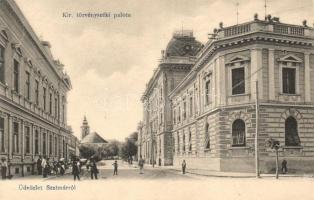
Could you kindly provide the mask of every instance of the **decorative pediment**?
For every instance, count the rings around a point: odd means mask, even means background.
[[[235,55],[237,56],[234,56],[225,63],[228,64],[229,64],[241,62],[246,62],[250,60],[250,58],[240,55]]]
[[[303,60],[298,57],[292,54],[289,54],[285,56],[278,59],[279,62],[294,62],[301,63],[302,61]]]

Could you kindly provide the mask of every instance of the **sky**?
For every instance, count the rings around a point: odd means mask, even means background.
[[[65,66],[65,70],[71,79],[73,88],[68,95],[68,123],[72,128],[75,135],[80,139],[81,132],[80,127],[85,114],[92,131],[95,131],[106,139],[113,139],[122,140],[136,130],[138,122],[142,119],[143,108],[140,99],[151,76],[161,56],[161,50],[165,49],[175,30],[186,29],[193,30],[195,38],[204,44],[207,40],[208,34],[222,22],[226,26],[237,24],[237,2],[239,3],[238,10],[238,19],[239,23],[253,20],[254,13],[258,13],[260,19],[264,18],[264,0],[161,0],[157,1],[153,0],[15,0],[38,36],[42,39],[50,42],[52,46],[52,52],[55,59],[60,59]],[[314,0],[267,0],[267,13],[279,17],[281,21],[286,23],[301,24],[304,19],[308,20],[308,25],[313,26],[314,22]],[[111,12],[111,18],[91,18],[63,17],[64,12],[74,14],[79,13]],[[113,19],[113,13],[129,13],[131,17],[117,18]]]

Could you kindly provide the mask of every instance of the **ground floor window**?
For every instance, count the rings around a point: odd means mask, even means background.
[[[245,146],[245,122],[242,120],[240,119],[238,119],[234,121],[232,125],[232,146]]]
[[[296,119],[293,117],[288,117],[285,122],[285,145],[288,146],[298,146],[300,145],[300,141],[298,133],[298,127]]]

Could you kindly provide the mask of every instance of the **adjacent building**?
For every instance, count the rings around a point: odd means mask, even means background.
[[[35,162],[40,155],[49,157],[52,161],[61,158],[68,159],[71,154],[77,154],[78,142],[77,138],[73,135],[71,129],[67,124],[67,94],[71,87],[71,82],[69,76],[65,73],[63,64],[58,60],[54,59],[50,50],[51,46],[49,42],[40,40],[37,36],[21,11],[13,0],[2,0],[0,3],[0,157],[5,157],[9,163],[9,168],[8,173],[16,176],[30,174],[36,172]]]
[[[163,71],[162,66],[172,60],[171,54],[162,58],[159,66],[152,79],[149,83],[143,97],[144,109],[144,118],[139,127],[139,154],[149,161],[157,162],[161,158],[161,165],[172,164],[178,167],[184,159],[190,168],[224,171],[255,171],[255,135],[257,131],[261,173],[274,170],[275,152],[265,145],[265,139],[272,138],[280,141],[280,160],[287,159],[290,171],[311,171],[314,161],[314,29],[307,26],[306,21],[301,25],[293,25],[280,22],[278,18],[268,17],[264,20],[259,20],[256,14],[253,21],[224,28],[221,22],[219,29],[215,29],[211,39],[207,42],[201,50],[196,51],[193,58],[188,58],[191,63],[185,64],[187,60],[186,56],[177,57],[176,63],[186,66],[172,72],[171,76],[166,76],[162,82],[166,89],[163,94],[159,91],[158,78]],[[160,128],[160,123],[164,123],[165,134],[159,132]],[[257,99],[259,107],[259,112],[256,116]],[[161,97],[166,100],[162,103],[158,103]],[[160,113],[165,116],[162,120]],[[256,121],[258,116],[258,130]]]

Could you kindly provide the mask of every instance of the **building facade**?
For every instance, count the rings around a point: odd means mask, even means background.
[[[140,139],[142,141],[140,154],[148,163],[162,165],[172,165],[173,158],[172,155],[172,119],[170,109],[171,111],[171,102],[168,95],[188,73],[195,62],[195,56],[202,46],[202,44],[194,39],[192,31],[176,31],[173,35],[165,51],[162,51],[162,59],[153,76],[149,82],[141,101],[144,103],[143,122],[139,124]]]
[[[64,66],[59,60],[55,60],[51,54],[49,42],[39,40],[19,8],[13,0],[2,0],[0,3],[0,157],[5,157],[9,164],[9,168],[8,173],[17,176],[30,174],[35,172],[34,163],[40,155],[49,157],[52,161],[63,157],[67,160],[71,154],[77,152],[78,139],[72,134],[71,128],[67,125],[67,93],[71,88],[71,84],[69,76],[63,72]]]
[[[213,38],[209,40],[197,55],[195,63],[180,83],[170,92],[168,97],[171,103],[171,135],[173,164],[178,167],[184,159],[190,168],[224,171],[242,171],[246,172],[255,170],[255,134],[258,133],[258,144],[260,168],[261,172],[269,172],[274,170],[275,152],[265,145],[265,140],[269,138],[279,140],[281,147],[279,151],[280,160],[287,159],[290,171],[311,171],[314,163],[314,53],[314,30],[306,25],[306,21],[301,25],[294,25],[282,23],[276,18],[269,17],[265,20],[259,20],[256,14],[253,21],[224,28],[220,23],[220,28],[214,30]],[[258,99],[258,130],[256,126],[256,103]]]

